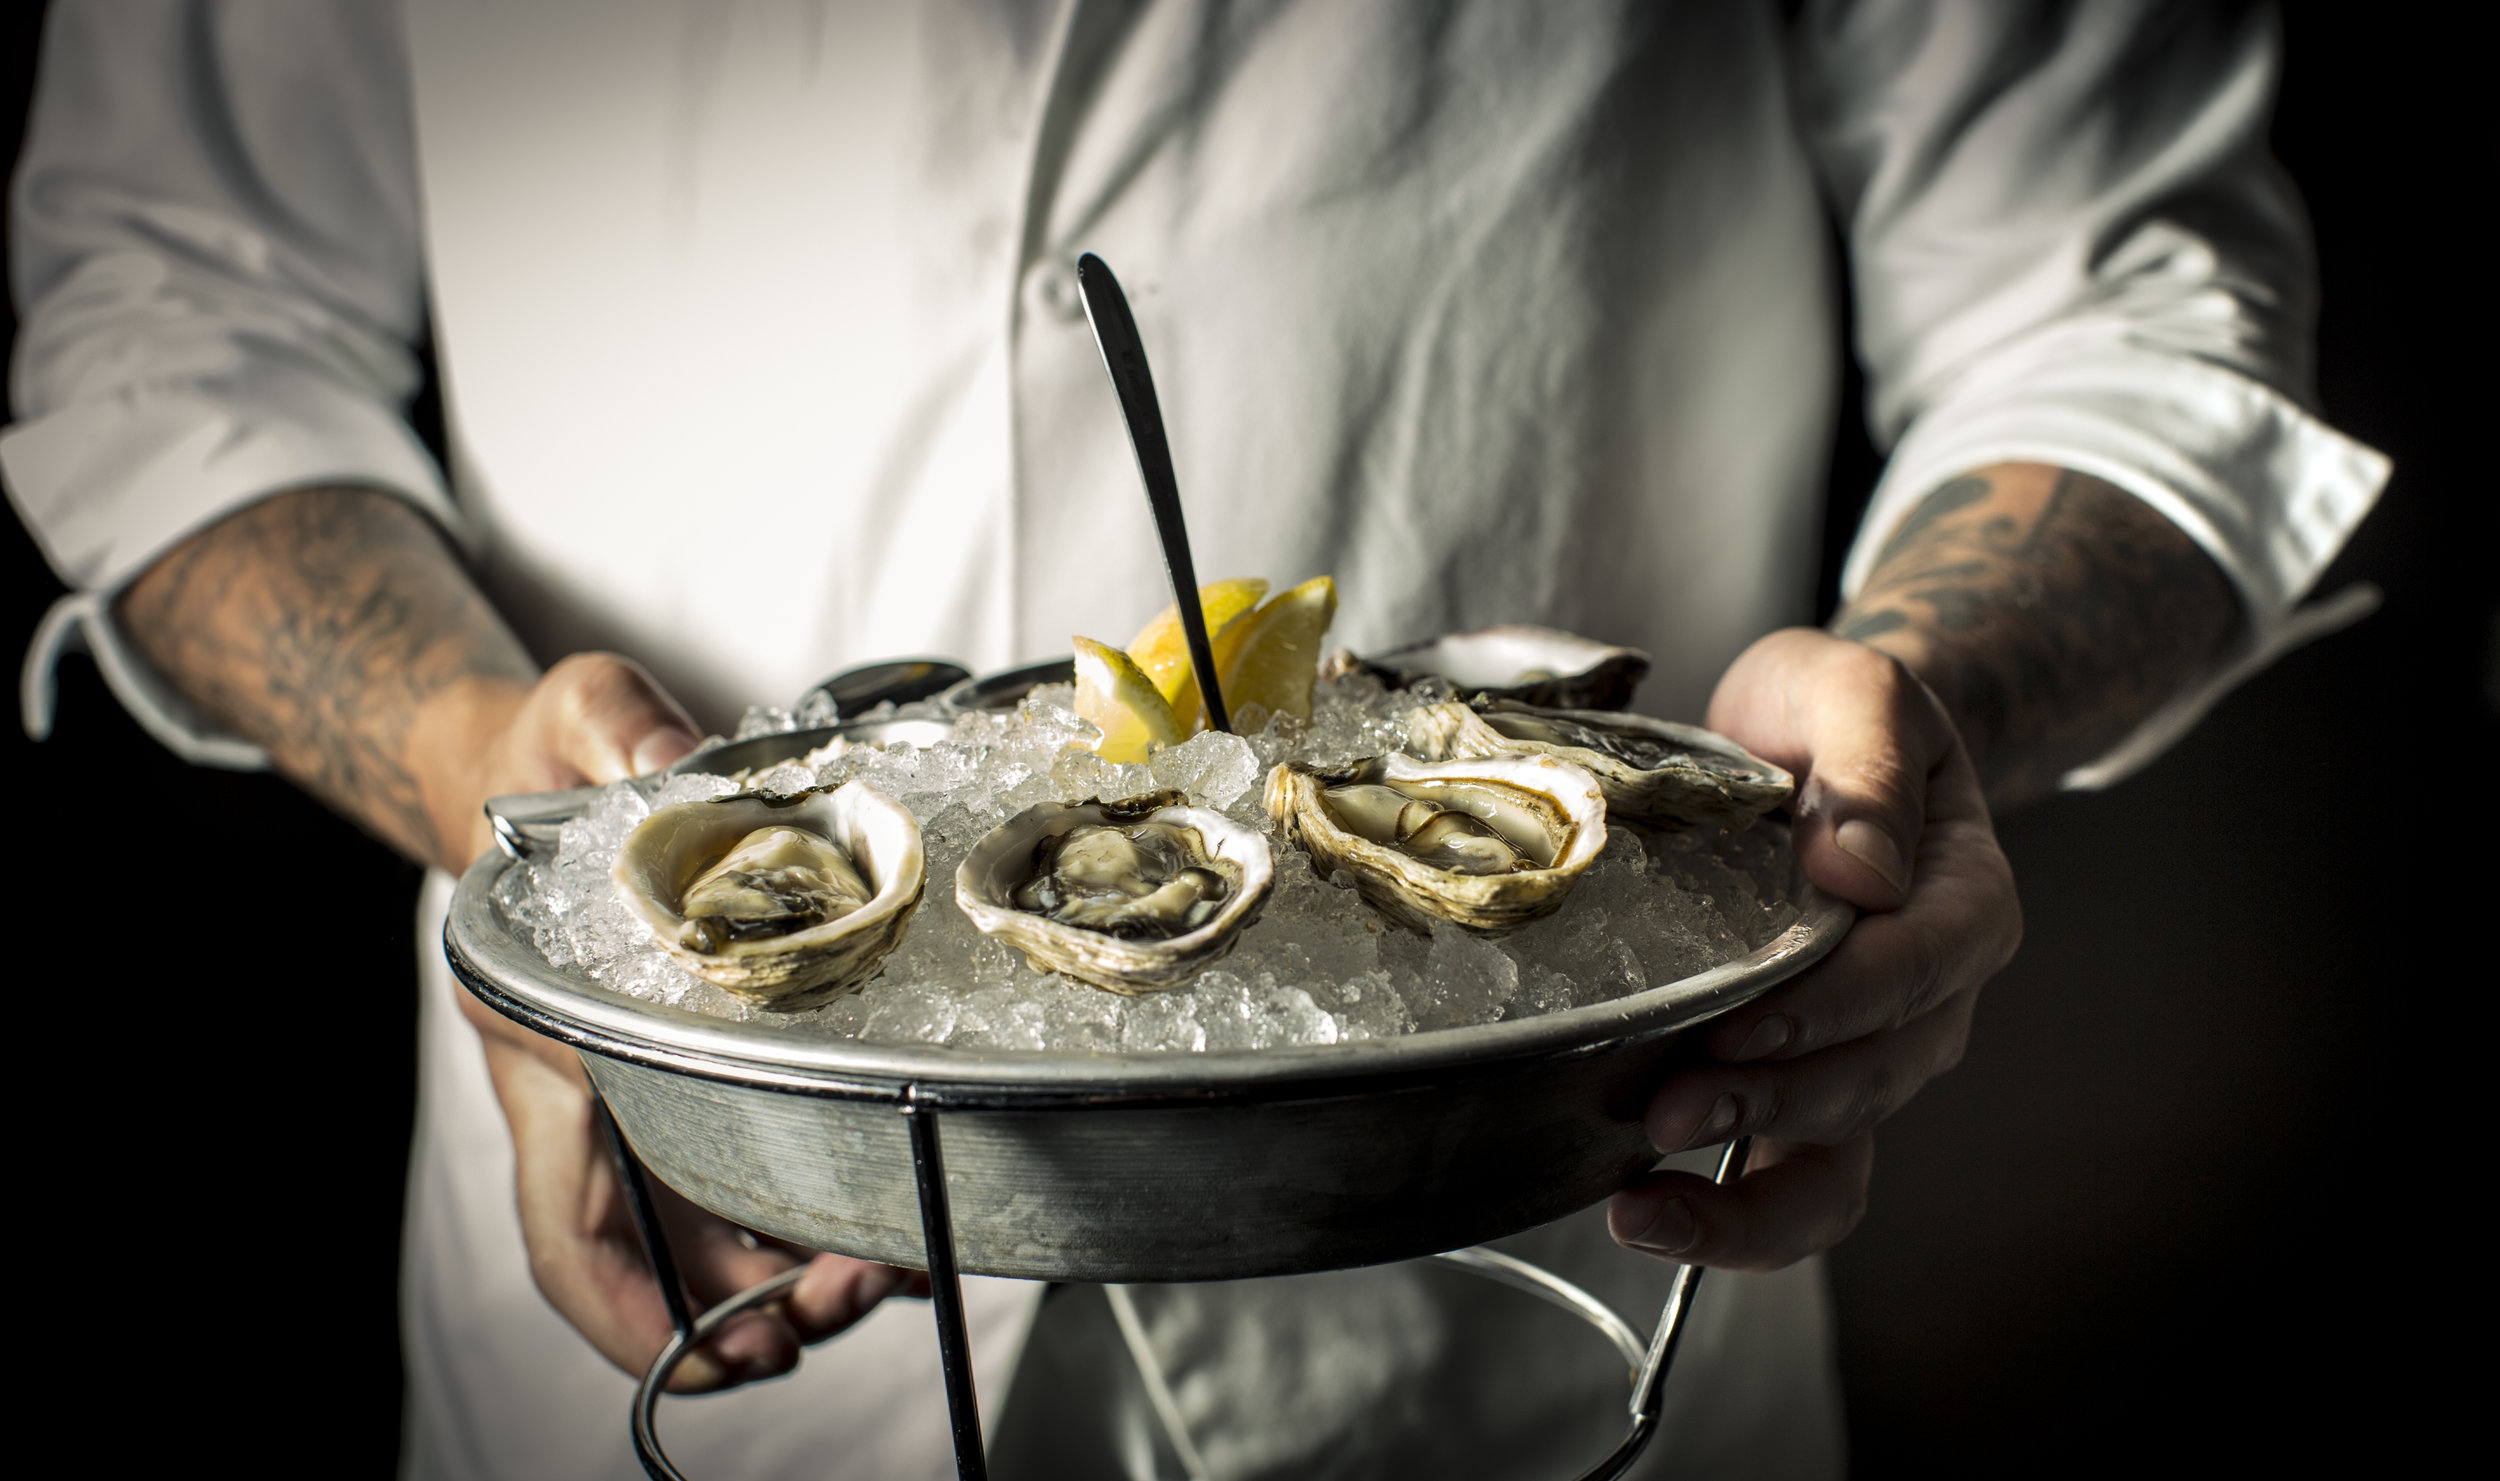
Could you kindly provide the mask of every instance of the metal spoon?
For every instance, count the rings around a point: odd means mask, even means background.
[[[834,705],[837,718],[853,717],[888,700],[899,705],[932,697],[971,678],[970,672],[959,664],[944,659],[920,658],[887,661],[848,669],[823,680],[809,691],[810,696],[822,692]]]
[[[1218,686],[1166,435],[1144,349],[1124,294],[1110,269],[1098,256],[1087,252],[1078,259],[1078,281],[1090,324],[1119,401],[1145,487],[1187,641],[1191,661],[1213,730],[1231,731],[1230,716]]]

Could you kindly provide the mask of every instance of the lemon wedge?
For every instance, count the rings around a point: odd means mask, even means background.
[[[1253,703],[1273,713],[1290,713],[1307,720],[1312,714],[1312,692],[1325,638],[1336,611],[1337,598],[1332,577],[1323,575],[1305,582],[1228,625],[1222,637],[1214,642],[1216,666],[1227,708],[1237,715]]]
[[[1185,629],[1180,621],[1177,604],[1172,604],[1150,621],[1128,646],[1127,653],[1150,678],[1168,703],[1182,734],[1194,733],[1205,725],[1200,686],[1189,659]],[[1202,613],[1211,646],[1236,622],[1250,612],[1267,593],[1271,583],[1259,578],[1234,578],[1203,585],[1199,592]]]
[[[1082,636],[1072,639],[1076,672],[1076,712],[1102,729],[1103,737],[1096,750],[1104,760],[1122,764],[1144,762],[1156,746],[1176,744],[1185,737],[1171,706],[1146,672],[1124,651]]]

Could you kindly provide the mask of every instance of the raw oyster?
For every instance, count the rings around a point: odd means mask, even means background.
[[[1614,818],[1669,827],[1703,824],[1742,829],[1793,794],[1794,781],[1790,774],[1712,730],[1616,712],[1538,708],[1510,701],[1480,700],[1474,704],[1446,703],[1417,709],[1406,716],[1410,743],[1429,758],[1448,759],[1513,753],[1554,756],[1586,769],[1597,779]]]
[[[1523,625],[1509,625],[1453,634],[1370,658],[1359,658],[1344,649],[1331,656],[1322,673],[1332,679],[1354,669],[1369,670],[1394,687],[1406,687],[1426,676],[1442,676],[1464,697],[1485,696],[1548,706],[1610,710],[1623,708],[1652,665],[1649,655],[1639,650],[1612,646],[1559,630]]]
[[[918,826],[907,809],[861,781],[794,794],[748,793],[661,808],[634,829],[620,850],[612,874],[624,904],[652,929],[667,952],[689,970],[759,1006],[786,1011],[813,1007],[872,978],[901,939],[925,885],[925,856]]]
[[[1107,990],[1133,995],[1177,987],[1225,955],[1263,907],[1274,877],[1266,838],[1217,812],[1184,806],[1184,793],[1168,790],[1114,803],[1035,804],[992,831],[975,846],[957,872],[957,901],[976,927],[1021,949],[1036,971],[1058,971]]]
[[[1309,854],[1315,871],[1326,879],[1345,871],[1368,903],[1401,925],[1425,933],[1440,918],[1487,937],[1504,935],[1556,909],[1606,842],[1606,803],[1591,774],[1555,757],[1506,754],[1429,764],[1395,753],[1326,771],[1286,762],[1269,772],[1265,808]]]

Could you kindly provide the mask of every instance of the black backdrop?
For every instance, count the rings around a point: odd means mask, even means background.
[[[2389,596],[2378,617],[2284,661],[2231,699],[2174,753],[2109,796],[2058,798],[2002,824],[2029,914],[2024,954],[1987,993],[1968,1060],[1885,1128],[1870,1217],[1834,1259],[1857,1473],[1869,1477],[2344,1464],[2419,1470],[2430,1422],[2466,1401],[2434,1338],[2455,1325],[2471,1351],[2486,1284],[2458,1194],[2480,1171],[2465,1050],[2491,979],[2426,944],[2481,936],[2444,854],[2488,825],[2495,643],[2489,479],[2465,471],[2466,389],[2488,394],[2490,254],[2466,226],[2491,177],[2485,133],[2466,134],[2460,41],[2373,7],[2294,6],[2277,148],[2309,195],[2323,259],[2322,390],[2331,417],[2397,459],[2389,495],[2323,585],[2373,579]],[[394,1268],[413,1083],[412,869],[273,779],[185,769],[125,720],[82,659],[63,670],[59,730],[41,747],[3,726],[19,857],[21,957],[15,1198],[23,1339],[55,1405],[21,1407],[21,1442],[79,1418],[131,1472],[218,1452],[283,1471],[384,1474],[396,1449],[399,1395]],[[14,521],[0,521],[0,650],[26,636],[60,587]],[[41,7],[6,6],[0,157],[15,159]],[[1854,425],[1835,445],[1831,530],[1845,539],[1875,465]],[[136,803],[148,826],[99,848],[71,831],[96,808]],[[76,965],[91,945],[116,963],[103,974]]]

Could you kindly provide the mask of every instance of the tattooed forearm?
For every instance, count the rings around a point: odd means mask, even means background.
[[[2218,568],[2182,531],[2140,501],[2097,478],[2044,466],[2014,464],[1954,480],[1935,491],[1888,539],[1864,588],[1833,622],[1836,633],[1893,652],[1923,678],[1953,712],[1993,797],[2003,802],[2047,791],[2062,772],[2101,753],[2216,660],[2240,620],[2237,598]]]
[[[279,769],[388,842],[419,860],[446,854],[413,753],[412,733],[426,702],[468,683],[528,685],[536,668],[424,517],[396,498],[364,489],[310,489],[278,495],[228,517],[168,553],[132,584],[116,609],[122,625],[150,661],[210,717],[266,747]]]

